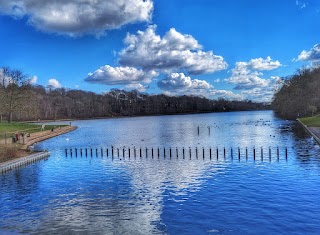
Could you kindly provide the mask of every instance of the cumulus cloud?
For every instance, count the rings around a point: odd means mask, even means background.
[[[153,0],[67,0],[69,1],[61,0],[9,0],[0,0],[0,13],[9,15],[18,18],[26,17],[28,19],[28,23],[40,30],[48,32],[52,32],[60,34],[65,34],[74,36],[89,33],[102,33],[106,30],[118,28],[126,24],[137,22],[150,21],[153,10]]]
[[[137,69],[133,67],[114,67],[107,65],[101,67],[92,73],[89,73],[85,80],[86,81],[90,83],[98,84],[111,85],[128,84],[139,83],[150,83],[152,78],[157,77],[158,73],[152,70],[148,71],[145,71]]]
[[[277,60],[276,61],[272,60],[270,56],[269,56],[265,59],[261,58],[251,59],[247,64],[248,68],[254,70],[272,70],[277,68],[283,65]]]
[[[309,51],[303,50],[298,57],[298,60],[302,61],[319,62],[320,60],[320,44],[315,44]]]
[[[30,78],[29,81],[30,84],[36,84],[38,80],[38,77],[36,76],[34,76]]]
[[[62,86],[58,80],[56,79],[49,79],[48,81],[48,85],[46,86],[56,88],[61,88]]]
[[[243,96],[240,94],[236,94],[229,90],[218,90],[214,89],[210,91],[210,95],[214,97],[215,98],[223,98],[229,100],[243,100]]]
[[[232,70],[232,74],[230,78],[224,80],[227,82],[232,84],[236,84],[235,88],[234,89],[238,90],[247,89],[251,89],[257,87],[264,87],[268,86],[268,81],[259,77],[262,73],[256,71],[252,71],[248,69],[247,63],[243,62],[236,62],[236,67]]]
[[[168,91],[187,91],[194,90],[209,89],[214,87],[211,85],[205,80],[191,79],[191,77],[187,76],[183,73],[172,73],[163,79],[158,82],[158,86],[161,90]]]
[[[206,52],[202,50],[202,46],[190,35],[178,33],[173,27],[161,38],[155,31],[157,26],[153,25],[148,27],[145,31],[138,31],[137,34],[128,34],[124,41],[126,48],[119,52],[119,60],[120,64],[127,66],[139,67],[145,70],[160,70],[164,72],[177,71],[182,70],[187,72],[190,74],[201,74],[210,73],[225,69],[227,68],[227,64],[224,60],[222,56],[214,55],[212,51]]]
[[[128,91],[137,90],[139,92],[145,92],[149,87],[139,83],[137,84],[129,84],[124,87],[124,89]]]
[[[230,78],[224,80],[232,84],[236,84],[234,89],[239,90],[248,90],[259,87],[266,87],[270,86],[271,79],[264,79],[260,77],[264,74],[258,70],[270,70],[278,68],[282,64],[278,61],[273,61],[269,56],[265,59],[260,58],[256,59],[253,59],[248,62],[237,62],[234,69],[232,69],[232,74]]]

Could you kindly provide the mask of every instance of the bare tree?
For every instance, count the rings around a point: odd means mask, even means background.
[[[2,92],[2,99],[3,107],[4,111],[8,113],[8,122],[12,122],[13,118],[13,114],[23,107],[23,105],[27,98],[29,94],[29,82],[26,75],[20,70],[13,70],[9,68],[4,67],[2,70],[1,84]]]

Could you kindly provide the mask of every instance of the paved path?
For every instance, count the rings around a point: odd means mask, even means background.
[[[33,133],[29,136],[31,137],[27,137],[25,141],[25,144],[29,146],[34,144],[35,143],[51,138],[70,132],[78,128],[74,126],[64,126],[66,127],[57,128],[52,131],[50,130]]]
[[[309,130],[311,130],[309,131],[313,133],[313,137],[316,139],[319,144],[320,144],[320,127],[308,127]]]

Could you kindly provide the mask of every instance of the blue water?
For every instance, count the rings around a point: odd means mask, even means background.
[[[320,234],[320,205],[319,201],[320,189],[320,150],[318,145],[292,122],[276,118],[271,111],[259,111],[193,115],[126,118],[103,120],[78,121],[71,124],[79,126],[78,130],[38,144],[35,149],[48,149],[51,153],[50,159],[12,171],[0,176],[0,231],[7,232],[33,234]],[[159,157],[146,156],[144,150],[141,158],[128,157],[128,148],[135,148],[173,148],[173,158],[164,157],[162,151]],[[93,156],[65,155],[65,148],[77,148],[91,147],[100,149],[97,157],[93,150]],[[99,154],[101,146],[105,151],[112,146],[120,151],[120,156],[115,152],[114,157]],[[181,156],[181,147],[192,148],[192,158]],[[220,149],[218,160],[215,153],[210,160],[208,147]],[[204,160],[200,151],[203,146],[206,150]],[[253,148],[257,148],[257,158],[253,159]],[[239,161],[237,151],[237,147],[241,147],[241,156]],[[199,157],[195,158],[195,147],[199,148]],[[248,160],[245,155],[245,146],[249,149]],[[178,147],[180,156],[176,158],[175,147]],[[221,151],[225,146],[227,150],[226,158]],[[284,148],[288,148],[288,159],[284,154]],[[276,147],[280,147],[280,156],[276,154]],[[268,154],[269,145],[272,151],[271,159]],[[126,148],[125,157],[122,156],[122,148]],[[260,151],[262,146],[264,151],[263,160]],[[235,149],[231,158],[230,147]]]

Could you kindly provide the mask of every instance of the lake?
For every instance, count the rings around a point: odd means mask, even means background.
[[[76,131],[36,144],[35,149],[40,150],[48,149],[51,154],[49,159],[0,175],[0,231],[10,234],[202,234],[320,234],[320,205],[319,201],[320,189],[320,147],[295,122],[279,119],[270,111],[255,111],[253,112],[240,112],[161,116],[75,121],[71,124],[79,127]],[[115,156],[110,155],[113,146]],[[172,157],[168,154],[172,148]],[[154,148],[154,157],[150,154]],[[181,154],[185,148],[185,157]],[[84,151],[81,157],[80,148]],[[132,154],[129,159],[129,148]],[[137,152],[135,158],[134,148]]]

